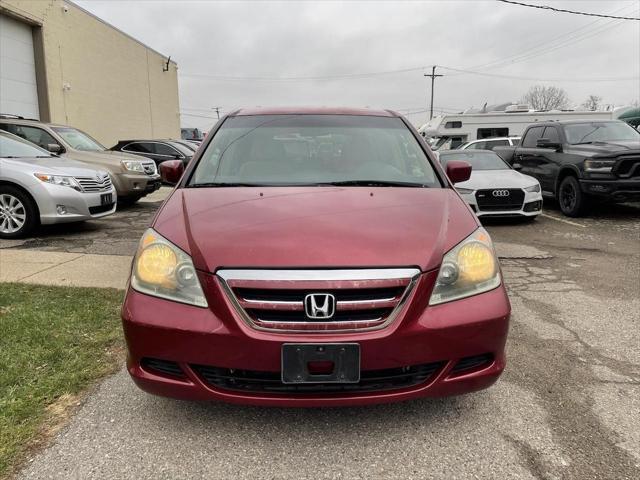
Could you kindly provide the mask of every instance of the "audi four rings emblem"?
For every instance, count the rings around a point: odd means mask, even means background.
[[[336,304],[335,297],[331,294],[316,293],[312,294],[306,295],[304,303],[305,307],[305,312],[308,318],[315,319],[328,319],[334,316]]]
[[[495,197],[508,197],[510,194],[511,193],[507,190],[493,190],[492,195]]]

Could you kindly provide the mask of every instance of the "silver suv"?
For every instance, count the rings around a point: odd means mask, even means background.
[[[25,236],[38,224],[46,224],[81,221],[102,217],[113,213],[116,209],[116,193],[107,172],[94,169],[85,164],[57,157],[14,135],[0,131],[0,238],[15,238]]]
[[[140,156],[109,150],[85,133],[75,128],[63,125],[49,124],[16,116],[2,114],[0,118],[0,129],[16,135],[49,151],[69,159],[85,163],[108,172],[117,192],[119,204],[131,204],[148,194],[160,188],[161,180],[154,162],[146,158]]]

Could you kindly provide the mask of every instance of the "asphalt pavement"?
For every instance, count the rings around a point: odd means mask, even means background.
[[[589,218],[567,219],[551,206],[535,223],[485,222],[497,244],[513,308],[506,372],[494,387],[479,393],[457,397],[360,408],[326,409],[290,409],[243,407],[212,403],[191,403],[155,397],[137,390],[123,370],[102,382],[48,448],[29,459],[19,479],[112,479],[263,478],[267,479],[316,478],[553,479],[640,479],[640,245],[640,205],[623,205],[595,211]],[[108,228],[100,222],[87,222],[71,238],[50,230],[16,248],[99,254],[132,254],[139,236],[160,203],[148,202],[110,217]]]

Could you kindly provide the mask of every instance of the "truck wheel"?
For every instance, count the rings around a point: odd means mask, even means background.
[[[15,187],[2,185],[0,188],[0,238],[10,239],[23,237],[29,234],[37,225],[39,220],[36,206],[31,197]]]
[[[562,213],[567,216],[574,217],[580,216],[583,212],[587,203],[587,197],[581,190],[578,180],[573,176],[566,176],[561,182],[558,191],[558,200]]]

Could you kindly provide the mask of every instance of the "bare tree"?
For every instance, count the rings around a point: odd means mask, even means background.
[[[583,108],[590,111],[594,111],[599,110],[602,99],[602,97],[594,95],[589,95],[589,96],[582,105]]]
[[[521,102],[529,104],[533,108],[537,110],[544,110],[563,109],[568,107],[569,103],[568,95],[564,89],[552,86],[537,85],[530,88],[526,94],[522,97]]]

